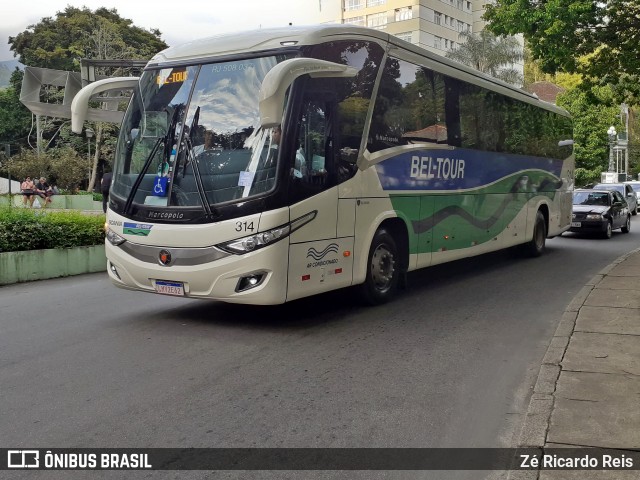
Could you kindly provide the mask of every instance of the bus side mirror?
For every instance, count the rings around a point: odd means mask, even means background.
[[[334,78],[355,76],[357,72],[355,68],[337,63],[311,58],[295,58],[281,62],[267,73],[262,83],[259,95],[260,124],[262,128],[270,128],[282,123],[282,116],[286,91],[297,78],[303,75],[308,75],[313,78],[327,77]]]

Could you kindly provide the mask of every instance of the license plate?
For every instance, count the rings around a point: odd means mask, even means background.
[[[571,227],[581,227],[581,222],[572,222],[571,225]]]
[[[162,294],[167,295],[180,296],[184,296],[184,284],[181,282],[176,282],[164,281],[156,280],[155,284],[155,288],[156,292]]]

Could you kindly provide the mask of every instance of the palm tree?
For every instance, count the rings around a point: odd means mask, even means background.
[[[514,37],[497,37],[486,29],[477,34],[466,31],[460,32],[459,37],[464,42],[455,50],[450,51],[445,55],[449,58],[509,83],[522,85],[523,77],[512,65],[524,59],[522,47]]]

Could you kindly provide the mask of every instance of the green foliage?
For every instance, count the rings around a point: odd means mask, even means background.
[[[607,171],[608,165],[609,151],[607,129],[612,125],[617,125],[618,130],[622,129],[616,116],[619,111],[613,100],[613,90],[609,87],[595,87],[587,92],[580,88],[569,90],[559,96],[557,100],[558,105],[566,109],[572,115],[574,122],[574,148],[576,159],[576,167],[585,169],[589,171],[596,171],[598,176],[601,171]]]
[[[578,188],[589,186],[594,184],[600,182],[601,175],[602,169],[589,170],[584,168],[576,168],[575,173],[575,186]]]
[[[75,150],[68,147],[61,147],[48,152],[51,159],[51,166],[52,172],[55,176],[57,185],[63,188],[73,190],[79,188],[88,177],[91,170],[91,165],[89,159],[83,156],[78,155]]]
[[[10,86],[4,89],[0,89],[0,143],[7,143],[14,144],[18,143],[26,144],[25,141],[28,134],[31,122],[31,114],[28,110],[19,100],[20,89],[23,73],[16,69],[11,75]]]
[[[134,26],[131,20],[120,17],[115,9],[99,8],[93,11],[85,7],[79,8],[68,6],[62,11],[56,13],[55,17],[46,17],[15,36],[9,38],[10,47],[24,65],[78,72],[81,59],[113,60],[148,59],[167,46],[157,29],[147,30]],[[81,158],[87,155],[88,143],[85,137],[71,135],[68,125],[58,119],[44,118],[41,147],[67,147],[51,153],[50,157],[55,161],[48,171],[56,175],[58,184],[73,190],[81,184],[86,187],[85,178],[95,179],[95,175],[85,177],[83,159],[69,153],[71,149],[76,150]],[[106,164],[112,158],[117,135],[117,126],[97,124],[91,126],[98,134],[94,139],[91,153],[95,155],[97,149],[97,163]],[[42,100],[50,103],[60,103],[63,91],[60,87],[46,86],[41,93]],[[96,74],[122,76],[128,75],[127,68],[108,68],[96,69]],[[2,126],[13,127],[3,116],[3,100],[0,95],[0,142],[3,137]],[[25,126],[22,121],[23,133],[17,136],[27,137],[29,124]],[[15,111],[26,110],[15,98]],[[6,119],[13,120],[11,108],[7,108]],[[65,160],[70,163],[62,165]]]
[[[49,150],[39,155],[34,150],[25,150],[19,154],[11,157],[4,170],[10,169],[12,175],[22,180],[27,176],[34,178],[46,177],[50,185],[54,184],[63,189],[75,190],[86,181],[90,172],[90,164],[88,158],[80,156],[72,149],[68,147],[62,147]]]
[[[0,207],[0,252],[18,251],[98,245],[104,243],[104,215],[89,216],[76,212],[48,212],[6,207]]]
[[[160,39],[161,33],[157,30],[150,31],[134,26],[131,20],[120,17],[115,9],[100,8],[93,12],[85,7],[79,8],[68,6],[62,11],[57,13],[55,18],[45,17],[39,23],[29,26],[28,29],[9,39],[11,50],[18,54],[20,62],[26,65],[74,71],[78,70],[80,58],[115,59],[149,58],[154,54],[168,46]]]
[[[559,71],[571,73],[581,73],[584,77],[586,86],[611,84],[618,100],[640,99],[640,58],[637,38],[640,34],[640,2],[628,0],[610,0],[606,2],[596,2],[592,0],[552,0],[544,1],[496,0],[495,5],[488,4],[484,17],[489,23],[487,28],[499,35],[523,34],[534,58],[538,60],[543,71],[550,74]]]

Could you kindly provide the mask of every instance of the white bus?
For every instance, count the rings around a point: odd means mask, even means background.
[[[572,128],[568,113],[527,93],[382,32],[361,27],[338,25],[254,31],[213,37],[164,50],[152,58],[136,84],[120,130],[109,202],[106,249],[109,276],[116,286],[148,292],[250,304],[276,304],[356,284],[370,303],[381,303],[393,297],[409,271],[521,244],[532,256],[542,253],[546,239],[560,234],[570,228],[573,181]],[[90,97],[99,91],[133,85],[131,79],[120,78],[91,83],[73,100],[73,128],[80,131]]]

